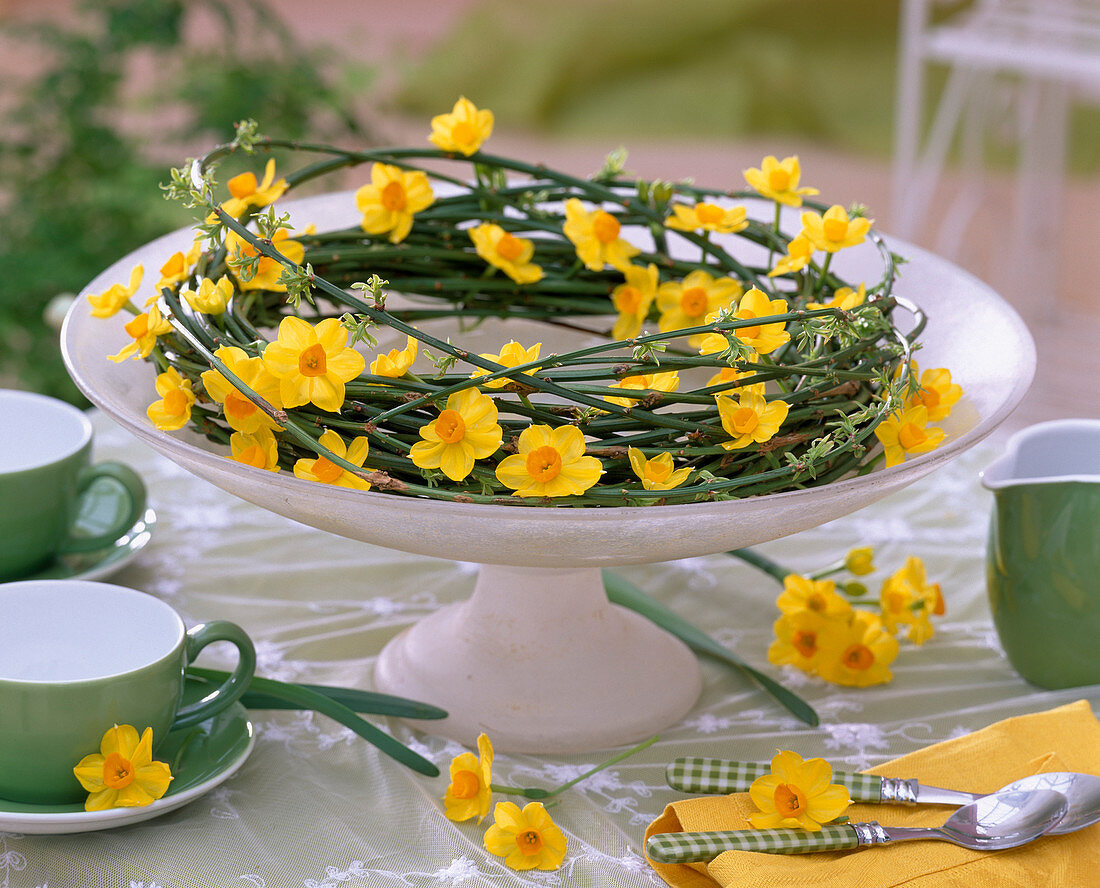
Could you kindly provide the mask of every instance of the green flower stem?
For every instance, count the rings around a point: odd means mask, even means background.
[[[263,693],[296,705],[301,708],[317,711],[344,725],[397,761],[426,776],[435,777],[440,773],[436,765],[370,723],[361,718],[350,708],[327,695],[305,686],[254,678],[249,686]],[[196,667],[188,667],[188,672],[201,678],[217,681],[208,677],[212,673]]]
[[[802,721],[812,726],[819,725],[819,718],[814,709],[797,695],[787,689],[773,679],[757,670],[692,624],[676,614],[620,576],[604,569],[603,576],[606,592],[611,602],[631,609],[682,640],[695,651],[718,659],[738,670],[757,684],[777,702]]]
[[[659,735],[654,735],[646,740],[608,759],[580,775],[550,790],[538,788],[524,788],[505,786],[497,784],[490,784],[490,789],[497,793],[519,795],[532,800],[539,800],[552,798],[569,789],[599,772],[649,747],[659,740]]]
[[[768,574],[782,584],[786,576],[794,573],[768,558],[749,548],[743,548],[729,551],[725,554],[738,558]]]

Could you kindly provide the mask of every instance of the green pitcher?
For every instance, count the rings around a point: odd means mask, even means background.
[[[1035,424],[1010,438],[1006,452],[981,474],[983,485],[995,494],[987,553],[987,585],[993,617],[1005,653],[1020,675],[1033,684],[1049,689],[1100,683],[1100,428],[1100,420],[1070,419]]]

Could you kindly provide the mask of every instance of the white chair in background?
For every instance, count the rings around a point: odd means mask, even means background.
[[[982,200],[985,151],[991,137],[1014,142],[1018,147],[1013,211],[1007,244],[998,244],[1002,270],[991,283],[1005,291],[1051,285],[1056,277],[1056,252],[1071,105],[1076,100],[1100,102],[1100,0],[975,0],[965,3],[936,0],[903,0],[900,27],[892,231],[900,237],[913,239],[933,220],[938,227],[934,249],[943,255],[956,259],[967,228]],[[929,220],[929,205],[957,139],[964,184],[941,219]],[[928,71],[935,64],[947,70],[946,82],[927,128],[922,121]]]

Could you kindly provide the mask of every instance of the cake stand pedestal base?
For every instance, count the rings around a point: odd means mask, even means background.
[[[479,732],[487,733],[499,751],[526,753],[577,753],[638,742],[676,722],[692,708],[702,688],[701,672],[695,656],[685,644],[634,612],[608,602],[599,568],[522,568],[482,564],[472,598],[433,613],[389,641],[377,660],[373,682],[380,691],[433,703],[451,713],[446,720],[414,723],[428,732],[447,736],[473,748]]]

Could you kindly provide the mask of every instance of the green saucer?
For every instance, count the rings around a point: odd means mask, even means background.
[[[254,731],[244,706],[236,703],[218,715],[194,727],[170,732],[163,743],[156,748],[155,758],[169,763],[174,778],[164,797],[145,807],[117,808],[93,812],[84,811],[82,803],[56,805],[36,805],[0,799],[0,830],[28,834],[58,834],[84,832],[117,827],[150,819],[181,807],[224,782],[243,765],[254,745]],[[206,683],[188,680],[185,686],[184,703],[190,703],[198,699],[210,688]]]
[[[130,561],[149,543],[157,521],[156,513],[149,507],[142,518],[122,536],[111,545],[91,552],[60,556],[43,568],[31,574],[16,578],[17,580],[68,579],[94,580],[103,578],[120,569]],[[91,526],[90,522],[82,520],[86,526]]]

